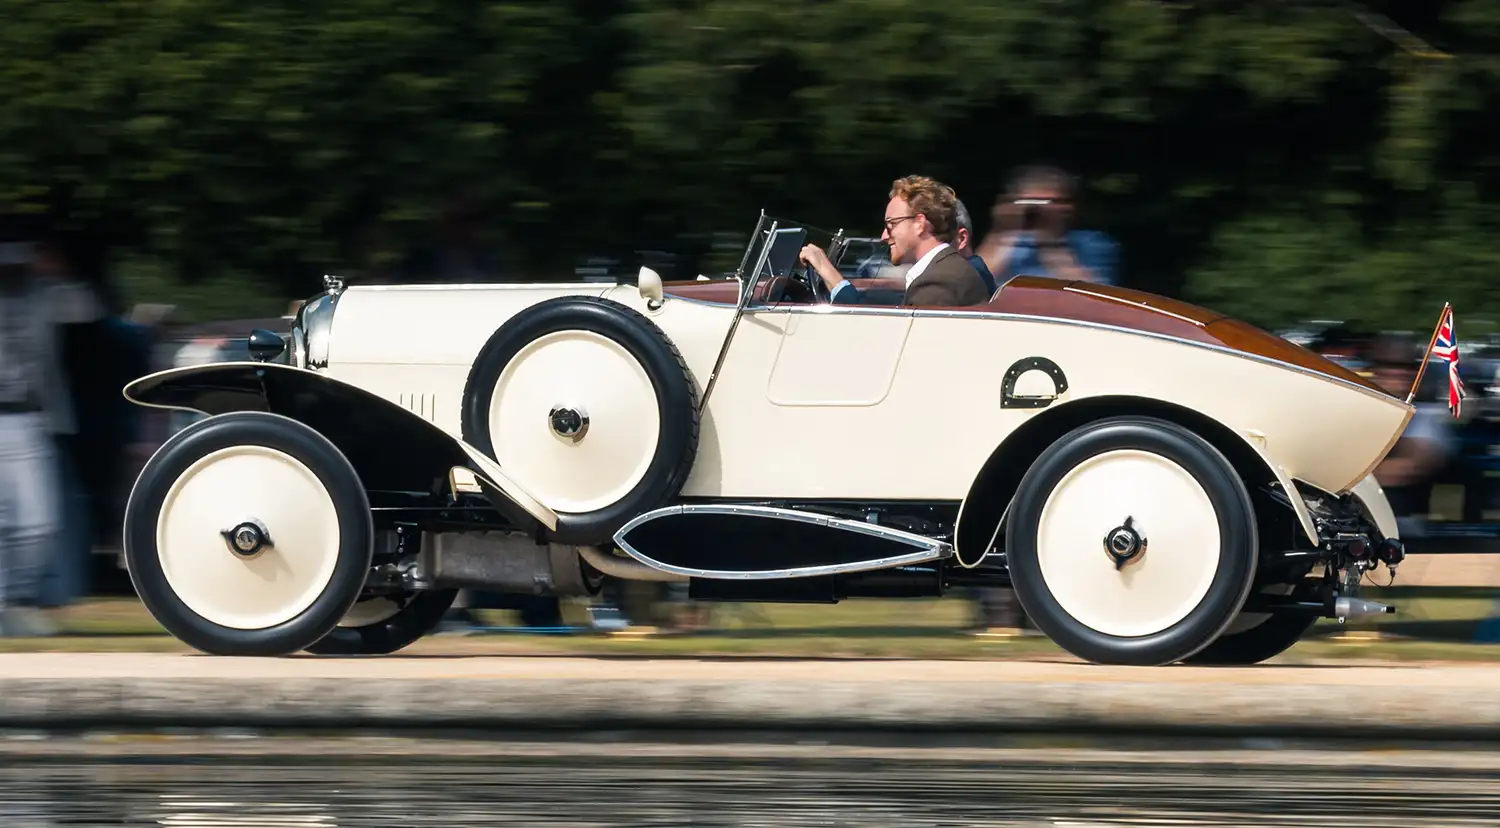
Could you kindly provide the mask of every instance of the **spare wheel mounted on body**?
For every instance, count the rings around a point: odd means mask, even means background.
[[[1090,662],[1157,666],[1183,660],[1207,646],[1233,622],[1246,599],[1256,574],[1257,528],[1249,493],[1230,462],[1205,439],[1175,423],[1147,417],[1113,417],[1079,427],[1050,445],[1027,471],[1016,494],[1007,528],[1006,558],[1016,595],[1039,629],[1071,653]]]
[[[615,301],[589,296],[569,296],[543,301],[516,314],[494,333],[478,355],[466,383],[462,412],[463,439],[493,458],[541,502],[559,515],[553,539],[570,544],[607,544],[620,526],[639,514],[668,504],[678,495],[692,467],[698,440],[697,392],[687,366],[672,341],[644,315]]]
[[[342,453],[322,435],[298,421],[275,414],[248,411],[222,414],[193,423],[166,441],[145,465],[128,500],[124,525],[124,553],[131,582],[152,616],[177,638],[207,654],[272,657],[302,650],[327,637],[359,598],[371,565],[374,535],[370,505],[358,474]]]

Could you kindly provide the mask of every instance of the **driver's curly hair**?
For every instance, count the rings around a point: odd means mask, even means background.
[[[914,212],[925,216],[936,238],[944,242],[952,242],[956,239],[957,219],[957,198],[954,189],[932,178],[918,175],[909,175],[893,181],[889,198],[900,198],[910,205]]]

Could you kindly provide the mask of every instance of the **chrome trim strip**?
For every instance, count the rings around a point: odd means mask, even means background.
[[[615,544],[629,556],[649,567],[674,574],[723,580],[765,580],[812,577],[875,570],[935,561],[951,557],[952,545],[919,535],[863,522],[785,508],[749,505],[687,504],[660,508],[638,515],[620,528],[614,535]],[[668,565],[650,558],[624,541],[623,536],[644,523],[667,516],[686,514],[739,514],[809,523],[868,535],[918,547],[916,552],[879,559],[842,564],[774,570],[734,571],[706,570]]]
[[[1144,303],[1111,296],[1086,289],[1076,288],[1072,286],[1066,286],[1062,290],[1114,302],[1154,312],[1201,327],[1205,327],[1206,323]]]
[[[985,311],[943,310],[916,308],[876,307],[856,305],[787,305],[751,308],[744,312],[751,314],[795,313],[849,313],[891,316],[911,315],[915,318],[949,318],[978,319],[1063,325],[1150,338],[1195,347],[1289,370],[1350,388],[1373,398],[1391,402],[1399,406],[1405,405],[1400,399],[1341,378],[1328,375],[1301,366],[1259,355],[1236,350],[1220,345],[1192,340],[1170,335],[1101,323],[1056,317]]]

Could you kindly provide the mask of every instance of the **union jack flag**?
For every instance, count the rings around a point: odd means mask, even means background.
[[[1448,400],[1450,411],[1456,419],[1461,411],[1461,404],[1464,393],[1464,387],[1459,374],[1459,351],[1456,338],[1453,311],[1451,306],[1446,306],[1440,320],[1430,353],[1432,357],[1447,361],[1449,386]]]

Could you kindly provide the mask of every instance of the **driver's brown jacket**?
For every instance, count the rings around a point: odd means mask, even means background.
[[[991,297],[982,278],[973,265],[950,245],[938,253],[919,276],[907,287],[900,304],[904,307],[922,306],[929,307],[958,307],[985,304]],[[868,296],[864,290],[852,289],[852,285],[839,291],[833,299],[835,304],[895,304],[887,298],[892,291],[872,290]]]

